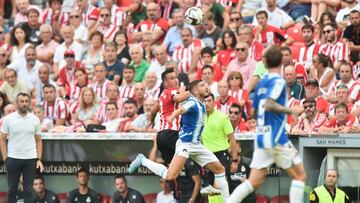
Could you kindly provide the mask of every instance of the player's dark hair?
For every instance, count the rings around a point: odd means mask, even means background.
[[[281,51],[279,47],[275,45],[273,45],[266,50],[265,55],[265,63],[268,69],[280,67],[282,62],[282,55]]]
[[[207,69],[210,69],[213,74],[214,72],[213,67],[210,65],[204,65],[201,70],[201,72],[202,72]]]
[[[124,175],[118,174],[116,176],[115,174],[114,180],[119,179],[123,179],[124,182],[127,183],[127,180]]]
[[[132,104],[136,106],[137,108],[137,104],[136,100],[135,100],[131,98],[127,99],[124,103],[125,104]]]
[[[80,173],[87,173],[85,174],[89,175],[89,171],[88,170],[84,168],[81,168],[77,171],[76,176],[78,177]]]
[[[264,10],[260,10],[256,13],[256,17],[259,15],[265,15],[266,18],[268,18],[268,13]]]
[[[190,83],[188,88],[191,93],[192,93],[195,87],[201,82],[203,81],[201,80],[195,80]]]
[[[302,31],[308,29],[312,31],[313,33],[314,31],[314,26],[308,23],[306,25],[305,23],[302,27]]]
[[[205,96],[205,98],[211,97],[214,101],[215,99],[215,97],[213,93],[208,94],[210,95]]]
[[[167,69],[162,73],[161,77],[162,81],[166,81],[166,79],[167,75],[174,72],[174,69],[170,68],[168,69]]]
[[[201,50],[201,56],[203,56],[205,54],[210,54],[213,58],[214,54],[213,49],[207,46],[205,47]]]

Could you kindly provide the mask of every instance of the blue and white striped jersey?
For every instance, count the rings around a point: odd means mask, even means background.
[[[256,118],[257,122],[256,137],[257,146],[260,148],[272,148],[279,144],[283,144],[287,143],[289,139],[288,139],[285,128],[285,125],[287,121],[287,115],[284,113],[278,113],[274,112],[266,111],[264,106],[266,99],[272,99],[278,103],[279,105],[286,106],[287,101],[286,82],[279,74],[269,73],[259,82],[255,89],[255,94],[253,103],[253,107],[256,111]]]
[[[180,104],[181,108],[185,109],[185,113],[182,114],[181,127],[180,126],[179,139],[183,142],[187,142],[200,143],[200,137],[202,133],[204,126],[206,115],[206,109],[204,103],[202,102],[192,95],[189,98]]]

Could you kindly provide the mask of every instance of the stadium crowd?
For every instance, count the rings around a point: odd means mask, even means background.
[[[288,91],[288,107],[296,109],[299,117],[289,117],[286,126],[289,133],[300,134],[359,133],[360,129],[359,119],[360,113],[360,2],[355,0],[160,0],[91,0],[51,0],[47,1],[31,0],[3,0],[0,4],[0,87],[0,109],[1,123],[6,115],[16,111],[16,98],[19,93],[31,94],[32,111],[41,121],[41,132],[164,132],[174,144],[176,139],[170,135],[179,129],[179,118],[169,122],[169,115],[180,103],[190,96],[186,86],[193,80],[200,79],[206,82],[211,89],[212,95],[206,106],[209,115],[215,110],[226,116],[222,120],[228,120],[232,129],[226,131],[226,135],[255,131],[256,121],[251,116],[252,95],[257,83],[263,78],[267,71],[263,56],[266,49],[272,45],[280,46],[283,57],[282,75],[285,79]],[[203,22],[195,26],[186,24],[184,14],[187,9],[194,6],[201,7],[205,14]],[[158,133],[158,147],[166,164],[172,159],[163,151],[173,153],[173,149],[167,149],[163,135]],[[239,162],[237,147],[231,143],[233,137],[229,136],[229,142],[226,149],[231,148],[228,158]],[[238,167],[232,166],[232,172]]]

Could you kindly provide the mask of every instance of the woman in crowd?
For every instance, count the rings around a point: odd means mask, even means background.
[[[229,95],[235,98],[239,101],[239,104],[245,112],[248,117],[251,111],[251,106],[248,97],[248,92],[247,90],[243,88],[244,83],[243,78],[241,73],[237,71],[231,71],[229,75],[227,81],[229,85],[230,89],[229,91]]]
[[[118,107],[115,102],[108,102],[106,105],[106,111],[108,118],[108,120],[107,121],[102,123],[102,125],[106,127],[105,130],[107,132],[117,132],[120,126],[120,124],[122,120],[122,118],[118,117]]]
[[[322,31],[323,31],[324,26],[327,24],[333,24],[331,23],[337,24],[335,18],[335,16],[331,13],[327,11],[323,13],[322,12],[320,19],[320,20],[317,27],[317,31],[318,35],[316,36],[321,43],[325,43],[325,39]],[[338,39],[341,38],[342,34],[342,30],[341,27],[337,26],[337,35]]]
[[[219,50],[218,54],[217,61],[223,71],[224,73],[230,61],[236,58],[235,50],[236,42],[237,44],[236,36],[234,32],[229,30],[227,30],[223,32],[222,39],[222,43],[221,50]]]
[[[331,66],[331,61],[328,57],[323,54],[318,54],[313,57],[313,66],[310,70],[310,79],[316,79],[319,83],[320,90],[324,96],[328,95],[331,87],[336,79],[335,76],[335,72]]]
[[[87,121],[96,116],[97,113],[99,109],[99,105],[96,99],[96,97],[95,92],[90,88],[86,87],[82,89],[81,96],[81,97],[79,101],[74,103],[71,108],[72,117],[73,123],[75,123],[79,122],[85,125],[86,126],[87,125]]]
[[[94,65],[99,63],[103,61],[104,60],[103,55],[103,51],[102,47],[103,43],[103,35],[101,32],[97,31],[96,31],[91,34],[89,39],[90,41],[90,47],[84,54],[83,59],[82,61],[85,66],[90,79],[92,78],[93,73]]]
[[[79,99],[83,88],[87,87],[88,83],[88,76],[85,69],[81,68],[78,68],[74,70],[75,82],[70,84],[69,98],[69,103],[71,104]]]
[[[116,43],[117,47],[117,58],[126,65],[127,64],[129,63],[131,59],[129,51],[128,40],[127,34],[125,30],[120,30],[115,34],[114,41]]]
[[[23,26],[19,25],[15,27],[11,33],[11,44],[12,48],[11,50],[10,61],[14,62],[13,61],[18,59],[25,58],[25,49],[32,45],[29,42],[29,36],[27,36],[25,30],[21,27]]]

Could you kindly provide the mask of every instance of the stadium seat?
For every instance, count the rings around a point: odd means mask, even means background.
[[[101,195],[101,202],[104,203],[108,203],[109,201],[109,196],[108,198],[107,194],[103,193]]]
[[[0,192],[0,203],[6,203],[7,201],[7,192]]]
[[[156,201],[157,193],[152,193],[144,195],[145,202],[148,203],[156,203]]]
[[[289,196],[287,195],[281,195],[279,196],[275,196],[271,198],[270,203],[290,203]]]
[[[286,30],[286,34],[290,36],[294,39],[295,42],[299,42],[303,43],[305,42],[302,36],[302,31],[301,29],[303,25],[302,23],[298,23],[296,24],[290,28]]]
[[[257,195],[256,196],[256,203],[269,203],[269,198],[268,200],[267,196],[259,194]]]
[[[67,193],[58,193],[57,195],[60,202],[61,203],[66,203],[67,201]]]
[[[291,44],[290,47],[292,54],[293,61],[294,60],[298,60],[300,52],[300,48],[304,46],[304,43],[299,42],[295,42]]]

